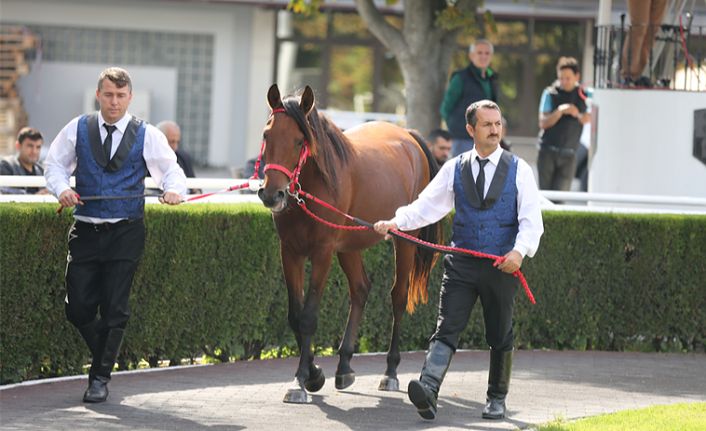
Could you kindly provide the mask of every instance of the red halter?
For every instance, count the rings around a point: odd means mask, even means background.
[[[288,190],[290,194],[294,194],[298,191],[297,187],[299,186],[299,176],[302,168],[306,160],[310,153],[308,141],[304,140],[299,156],[298,162],[293,171],[291,171],[285,167],[279,164],[271,163],[266,164],[264,168],[265,173],[269,170],[276,170],[281,172],[287,176],[290,180]],[[265,146],[265,142],[263,138],[260,154],[255,166],[255,175],[257,175],[261,159],[264,153]],[[284,108],[280,107],[272,110],[271,117],[276,113],[287,113]]]

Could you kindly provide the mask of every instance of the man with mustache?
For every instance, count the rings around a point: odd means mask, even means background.
[[[500,147],[502,132],[502,117],[498,105],[488,99],[472,103],[466,110],[466,130],[475,142],[474,148],[447,162],[414,202],[397,210],[394,219],[375,222],[375,230],[388,238],[388,229],[415,230],[438,221],[455,208],[451,246],[502,256],[498,261],[450,254],[445,256],[437,328],[432,337],[420,378],[409,383],[408,396],[422,417],[429,420],[436,418],[438,393],[453,355],[459,345],[459,336],[466,325],[475,302],[480,298],[485,322],[486,340],[490,347],[490,364],[486,403],[481,416],[487,419],[502,419],[506,412],[505,399],[509,389],[513,347],[512,319],[514,299],[520,281],[511,274],[519,269],[525,256],[533,256],[537,250],[543,229],[539,195],[532,170],[526,162]]]

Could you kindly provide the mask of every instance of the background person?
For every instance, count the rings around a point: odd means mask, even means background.
[[[19,132],[15,144],[17,154],[12,156],[7,156],[0,160],[0,175],[42,176],[45,172],[39,163],[39,159],[43,142],[43,136],[38,130],[30,127],[24,127]],[[48,194],[47,188],[31,187],[21,188],[11,187],[1,187],[0,193],[13,194]]]
[[[195,172],[193,168],[192,160],[189,154],[179,148],[181,141],[181,131],[180,126],[175,122],[168,119],[157,124],[156,126],[166,137],[169,145],[177,156],[177,162],[184,172],[187,178],[195,178]],[[189,194],[201,194],[201,189],[190,189]]]
[[[451,77],[443,99],[440,111],[452,136],[453,141],[452,156],[456,156],[471,149],[473,145],[473,140],[466,131],[466,124],[465,113],[468,106],[477,101],[486,99],[496,102],[499,94],[498,90],[497,73],[490,68],[494,49],[492,43],[484,38],[469,46],[469,65],[465,68],[454,71]]]
[[[430,133],[427,139],[429,144],[432,155],[440,166],[444,164],[449,158],[452,147],[452,137],[448,131],[441,129],[433,129]]]
[[[590,121],[591,117],[587,110],[586,100],[588,96],[583,91],[579,83],[580,76],[578,62],[573,57],[561,57],[557,64],[557,80],[543,91],[539,107],[539,122],[540,132],[537,165],[540,190],[553,190],[570,191],[576,168],[576,153],[584,125]]]

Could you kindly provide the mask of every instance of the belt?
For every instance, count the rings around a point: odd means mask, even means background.
[[[100,223],[96,224],[82,221],[78,220],[75,221],[75,225],[85,227],[93,230],[99,232],[114,230],[119,228],[142,220],[143,219],[126,219],[113,223]]]

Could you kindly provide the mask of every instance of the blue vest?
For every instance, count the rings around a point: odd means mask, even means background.
[[[81,196],[119,196],[144,194],[144,181],[147,171],[143,156],[144,140],[146,127],[143,121],[133,117],[127,127],[117,150],[111,159],[107,160],[102,147],[97,114],[81,116],[78,123],[76,145],[77,166],[76,171],[76,191]],[[134,198],[132,199],[86,201],[84,205],[76,205],[75,215],[100,218],[117,218],[138,219],[144,216],[144,199]]]
[[[471,169],[470,153],[466,153],[459,157],[456,164],[454,176],[455,213],[453,224],[452,246],[464,248],[501,256],[512,250],[519,228],[517,206],[517,191],[516,181],[518,158],[510,152],[503,151],[502,155],[484,201],[477,193]]]

